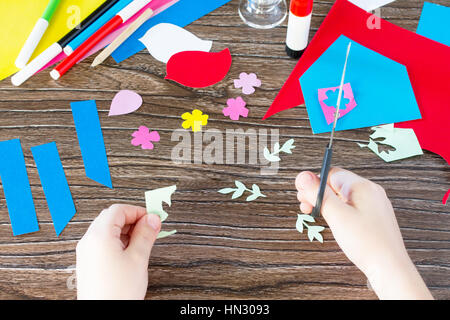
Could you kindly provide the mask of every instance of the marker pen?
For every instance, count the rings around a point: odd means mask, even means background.
[[[286,42],[286,52],[290,57],[295,58],[300,58],[306,48],[308,44],[313,5],[313,0],[291,0]]]

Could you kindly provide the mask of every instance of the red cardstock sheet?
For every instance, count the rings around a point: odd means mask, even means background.
[[[346,0],[337,0],[293,71],[264,117],[265,119],[281,111],[304,104],[304,100],[299,83],[299,79],[303,74],[337,39],[342,34],[370,49],[406,66],[422,116],[420,120],[397,123],[394,127],[414,129],[422,148],[438,154],[450,164],[450,145],[449,141],[450,129],[450,47],[434,41],[402,28],[375,16],[359,8]]]

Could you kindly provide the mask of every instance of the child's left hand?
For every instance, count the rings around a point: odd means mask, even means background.
[[[77,261],[76,266],[78,299],[142,299],[146,296],[148,281],[148,263],[152,247],[161,228],[161,221],[157,215],[147,214],[146,208],[120,204],[116,204],[103,211],[93,222],[77,245],[76,252]]]

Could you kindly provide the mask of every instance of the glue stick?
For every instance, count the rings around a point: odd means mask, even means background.
[[[290,57],[295,58],[300,58],[306,48],[308,44],[313,5],[313,0],[291,0],[286,42],[286,52]]]

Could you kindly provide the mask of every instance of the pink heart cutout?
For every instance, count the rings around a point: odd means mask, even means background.
[[[134,91],[126,90],[122,90],[117,93],[113,99],[109,113],[109,116],[114,116],[128,114],[133,112],[139,109],[143,102],[142,97]]]

